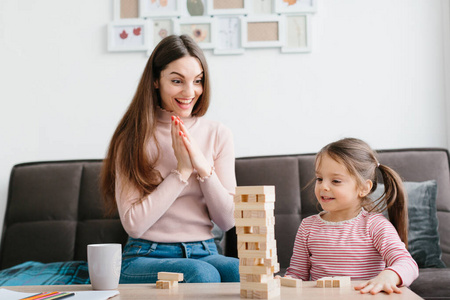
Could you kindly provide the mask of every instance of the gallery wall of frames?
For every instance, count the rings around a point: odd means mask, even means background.
[[[114,16],[112,21],[108,25],[108,51],[140,51],[145,52],[149,55],[155,46],[165,37],[172,34],[186,34],[192,37],[202,49],[210,49],[217,55],[243,54],[247,48],[263,48],[274,47],[279,48],[281,53],[303,53],[311,51],[311,18],[317,10],[317,0],[112,0]]]

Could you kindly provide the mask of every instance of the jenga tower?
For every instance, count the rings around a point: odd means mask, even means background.
[[[240,276],[240,292],[241,298],[266,299],[280,295],[280,283],[279,279],[274,279],[273,274],[279,271],[279,265],[277,259],[274,225],[275,221],[274,213],[275,193],[275,186],[245,186],[236,188],[235,203],[235,215],[238,250],[238,255],[240,262],[239,270]]]

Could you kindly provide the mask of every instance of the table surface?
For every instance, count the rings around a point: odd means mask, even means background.
[[[117,300],[161,299],[180,299],[187,300],[202,299],[235,300],[240,299],[240,283],[179,283],[177,287],[170,289],[157,289],[155,284],[125,284],[119,285],[120,295],[110,299]],[[299,288],[281,286],[281,295],[269,299],[312,299],[316,300],[327,299],[369,299],[373,300],[382,299],[396,300],[401,299],[407,300],[422,299],[422,298],[404,286],[401,294],[393,294],[379,293],[375,295],[367,294],[361,294],[353,289],[353,286],[359,283],[358,281],[352,281],[352,287],[341,288],[319,288],[315,286],[315,282],[303,282],[303,287]],[[4,288],[15,291],[34,293],[49,291],[92,291],[91,285],[64,285],[50,286],[1,286]]]

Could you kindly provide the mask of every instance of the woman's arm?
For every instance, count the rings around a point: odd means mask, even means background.
[[[133,238],[140,238],[170,207],[186,186],[187,182],[182,180],[180,175],[174,172],[170,173],[150,195],[144,195],[116,170],[116,199],[119,215],[123,226],[126,232]]]
[[[233,227],[235,223],[234,216],[234,197],[236,185],[235,170],[235,159],[233,137],[231,131],[227,128],[220,125],[216,133],[213,155],[214,157],[213,168],[208,175],[203,177],[199,174],[199,181],[200,187],[204,195],[205,201],[211,218],[222,230],[226,231]]]

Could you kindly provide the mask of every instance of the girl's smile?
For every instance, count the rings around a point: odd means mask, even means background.
[[[349,172],[343,164],[335,160],[325,153],[320,159],[316,168],[316,174],[315,195],[322,207],[327,212],[321,216],[326,220],[336,222],[350,219],[356,216],[359,212],[361,208],[361,199],[360,195],[362,190],[358,185],[356,180]]]

